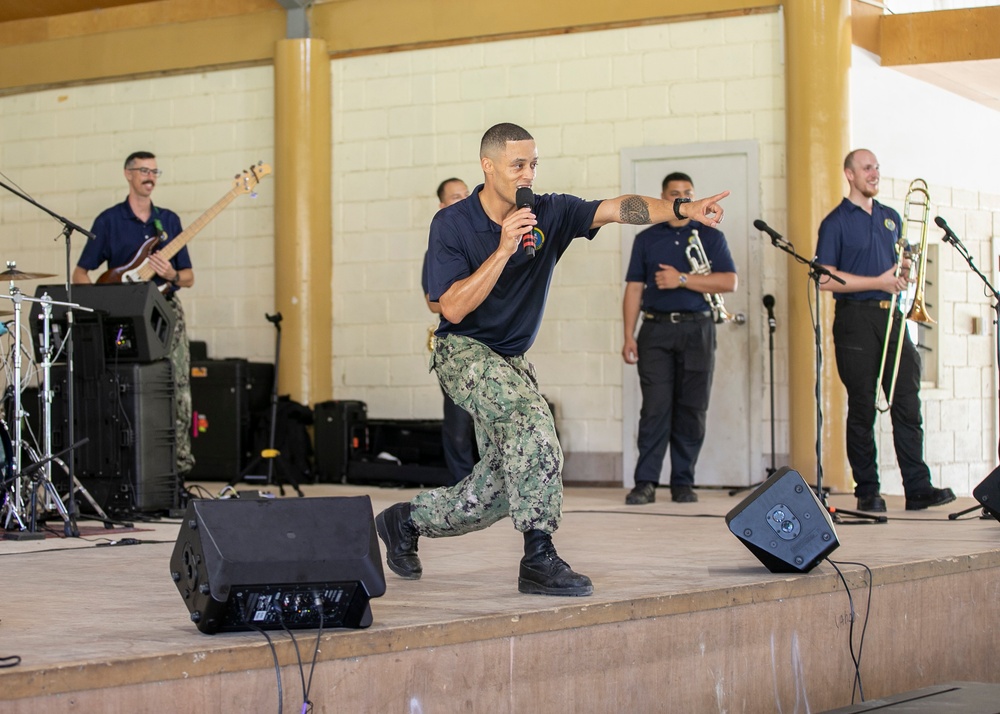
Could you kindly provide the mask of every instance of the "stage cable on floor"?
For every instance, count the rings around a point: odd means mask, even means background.
[[[9,668],[17,666],[21,663],[21,657],[16,655],[8,656],[0,657],[0,668]]]
[[[248,611],[244,611],[243,616],[243,624],[264,636],[269,646],[272,656],[277,682],[278,708],[278,714],[283,714],[283,689],[279,661],[273,641],[267,632],[250,621]],[[249,607],[249,601],[246,606]]]
[[[851,702],[853,706],[855,699],[855,694],[859,695],[861,703],[865,701],[861,672],[861,663],[865,636],[870,613],[873,584],[873,577],[871,569],[864,563],[845,561],[836,561],[826,558],[841,579],[848,597],[850,612],[849,639],[849,647],[855,671],[854,680],[852,684],[852,697]],[[854,649],[854,627],[856,616],[853,598],[850,588],[838,565],[855,565],[864,568],[867,573],[867,601],[858,649],[856,656]]]

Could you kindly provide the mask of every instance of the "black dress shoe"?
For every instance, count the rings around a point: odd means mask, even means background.
[[[419,579],[423,571],[417,552],[417,542],[419,534],[411,518],[411,505],[408,501],[394,505],[381,512],[375,519],[376,531],[386,546],[386,561],[389,568],[400,577],[407,579]]]
[[[520,563],[518,583],[518,589],[520,593],[559,596],[590,596],[593,592],[593,585],[589,577],[575,572],[556,552],[550,534],[537,530],[531,530],[524,533],[525,554]]]
[[[857,510],[861,511],[881,513],[886,512],[886,504],[884,499],[880,495],[876,494],[872,496],[860,496],[857,500]]]
[[[655,502],[656,488],[656,484],[648,481],[639,481],[626,497],[625,502],[628,505],[642,505]]]
[[[907,495],[905,505],[906,510],[922,510],[930,507],[942,505],[952,502],[957,498],[951,488],[938,489],[933,487],[931,490],[918,493],[911,495]]]
[[[691,503],[699,501],[697,495],[691,486],[679,486],[675,487],[671,487],[672,502],[685,503]]]

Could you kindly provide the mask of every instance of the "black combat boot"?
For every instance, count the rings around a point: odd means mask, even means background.
[[[419,579],[423,571],[417,552],[418,531],[411,518],[411,505],[408,501],[394,505],[381,512],[375,519],[376,531],[386,546],[386,560],[389,568],[400,577],[407,579]]]
[[[521,593],[561,596],[587,596],[592,594],[593,590],[592,582],[587,576],[576,573],[557,554],[552,541],[551,535],[540,530],[534,529],[524,533],[524,542],[525,554],[520,563],[518,588]]]

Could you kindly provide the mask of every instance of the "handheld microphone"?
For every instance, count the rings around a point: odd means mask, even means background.
[[[945,242],[951,242],[955,244],[961,243],[956,235],[950,228],[946,222],[942,217],[938,216],[934,220],[938,227],[945,231],[945,236],[944,238]]]
[[[515,200],[518,209],[526,207],[533,211],[534,207],[534,195],[530,187],[521,187],[517,189]],[[522,244],[525,254],[530,258],[535,257],[535,249],[533,233],[528,231],[522,238]]]
[[[767,311],[768,315],[768,324],[771,331],[775,330],[776,322],[773,310],[775,303],[775,298],[769,294],[763,295],[763,304]]]
[[[753,226],[758,230],[767,233],[773,241],[783,241],[783,236],[769,226],[761,219],[757,219],[753,221]]]

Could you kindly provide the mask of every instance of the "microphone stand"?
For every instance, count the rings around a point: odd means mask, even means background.
[[[996,327],[995,332],[996,344],[995,348],[998,367],[1000,367],[1000,294],[987,278],[975,264],[973,258],[962,242],[951,231],[946,231],[943,241],[952,245],[966,261],[971,269],[976,273],[983,282],[986,290],[993,299],[993,303],[991,306],[995,313],[993,323]],[[949,514],[948,519],[954,520],[979,508],[980,504],[955,513]],[[989,518],[984,508],[981,518]],[[1000,457],[1000,442],[998,442],[998,457]],[[1000,380],[997,385],[1000,387]]]
[[[65,529],[65,537],[79,537],[79,531],[76,525],[75,478],[74,389],[74,346],[71,252],[71,236],[74,231],[78,232],[90,239],[95,239],[94,234],[66,218],[59,215],[42,205],[20,191],[0,181],[0,186],[10,192],[48,214],[63,225],[62,235],[65,241],[66,287],[66,303],[71,306],[66,308],[67,333],[65,338],[67,367],[67,441],[74,446],[69,452],[67,461],[69,490],[66,508],[68,512]],[[14,448],[18,450],[22,447],[18,443]],[[20,390],[20,384],[15,387]]]
[[[771,307],[767,308],[769,315],[768,319],[769,331],[769,369],[770,381],[769,385],[770,407],[770,430],[771,464],[766,470],[765,480],[776,472],[775,455],[775,395],[774,372],[774,335],[776,328],[776,322],[772,316],[773,298]],[[746,486],[734,488],[729,491],[729,496],[733,496],[745,490],[756,488],[761,482]]]
[[[815,340],[815,390],[816,412],[816,494],[818,499],[830,515],[833,521],[841,524],[840,513],[863,520],[870,520],[877,523],[884,523],[888,521],[888,517],[835,508],[828,505],[823,485],[822,454],[822,427],[823,423],[821,389],[822,347],[822,326],[820,316],[820,278],[825,277],[845,285],[843,280],[818,263],[797,254],[793,245],[775,233],[768,231],[773,246],[787,253],[800,263],[809,266],[808,277],[813,281],[815,309],[813,317]]]

